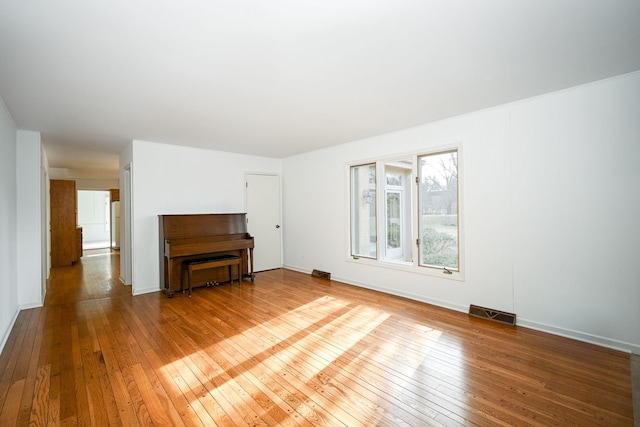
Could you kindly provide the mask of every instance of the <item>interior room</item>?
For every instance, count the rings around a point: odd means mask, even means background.
[[[636,1],[489,2],[257,2],[180,5],[146,1],[99,6],[73,0],[58,5],[9,1],[0,5],[0,386],[0,425],[48,424],[329,425],[637,425],[640,421],[640,226],[640,120],[640,4]],[[251,236],[251,251],[239,248],[237,264],[197,273],[193,292],[184,292],[186,260],[170,261],[171,242],[162,239],[162,216],[243,214],[242,232]]]

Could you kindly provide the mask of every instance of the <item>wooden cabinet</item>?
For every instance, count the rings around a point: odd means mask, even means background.
[[[51,263],[52,267],[70,266],[74,262],[78,260],[78,245],[77,241],[78,237],[77,216],[77,194],[75,181],[59,180],[50,180],[51,238]]]

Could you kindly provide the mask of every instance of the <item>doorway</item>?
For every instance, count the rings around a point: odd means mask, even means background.
[[[82,228],[82,250],[111,248],[111,223],[110,191],[82,190],[78,190],[77,206],[78,212],[78,226]]]
[[[135,294],[135,286],[133,286],[133,195],[133,165],[130,163],[123,168],[123,194],[121,210],[123,233],[121,237],[123,246],[120,268],[120,279],[123,284],[132,286],[132,293]]]

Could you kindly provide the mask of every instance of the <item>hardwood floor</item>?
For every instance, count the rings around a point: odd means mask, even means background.
[[[181,293],[169,300],[161,292],[132,297],[129,289],[118,282],[118,256],[107,251],[86,254],[78,266],[53,269],[44,308],[21,311],[0,358],[0,425],[150,425],[423,426],[488,425],[511,426],[618,426],[633,425],[630,355],[522,328],[496,324],[440,308],[286,270],[258,272],[255,282],[195,289],[191,299]]]

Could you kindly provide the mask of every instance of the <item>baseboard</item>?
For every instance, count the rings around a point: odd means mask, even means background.
[[[398,292],[397,290],[371,285],[367,283],[355,281],[340,277],[332,277],[332,280],[351,285],[380,292],[413,300],[460,312],[467,313],[468,306],[466,306],[455,304],[445,301],[436,299],[426,298],[423,296],[415,294],[403,292]],[[312,270],[308,270],[303,268],[288,265],[284,265],[283,268],[307,274],[311,274]]]
[[[348,284],[396,296],[402,297],[421,302],[463,313],[467,313],[467,308],[469,307],[451,303],[447,301],[424,297],[424,296],[406,292],[399,292],[396,290],[386,288],[349,280],[342,278],[336,278],[337,281]]]
[[[15,323],[20,312],[20,310],[17,310],[14,314],[13,318],[9,324],[9,326],[3,335],[2,340],[0,343],[0,355],[4,349],[4,348],[12,330],[15,325]]]
[[[576,340],[629,353],[640,354],[640,345],[612,339],[595,335],[545,324],[524,319],[518,318],[517,325],[523,327],[564,337]]]
[[[44,306],[44,304],[43,302],[35,301],[36,302],[31,302],[24,304],[20,304],[19,308],[20,310],[24,310],[36,308],[40,308]]]
[[[152,287],[138,288],[136,287],[133,292],[132,295],[134,296],[162,291],[161,290],[158,286],[154,286]]]
[[[282,268],[298,272],[307,274],[311,274],[312,270],[310,270],[302,268],[289,265],[283,265]]]
[[[612,339],[586,333],[553,326],[520,318],[518,318],[516,324],[519,327],[523,327],[596,345],[612,349],[629,353],[640,354],[640,345]],[[339,277],[334,277],[333,280],[352,285],[414,300],[430,304],[460,312],[467,313],[468,306],[463,306],[446,301],[428,298],[422,296],[409,293],[399,292],[386,288],[376,286]],[[288,265],[282,267],[303,273],[310,274],[311,270]]]

